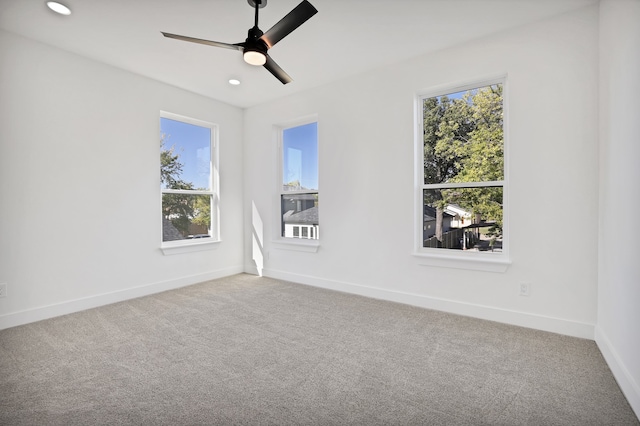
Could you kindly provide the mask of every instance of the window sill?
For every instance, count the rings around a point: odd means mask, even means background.
[[[462,253],[464,255],[440,254],[421,252],[415,252],[411,254],[417,258],[419,265],[458,269],[504,273],[511,264],[510,260],[504,256],[496,257],[493,255],[485,256],[471,253],[472,257]]]
[[[195,252],[197,251],[212,250],[218,247],[221,241],[220,240],[200,241],[195,242],[192,240],[188,240],[188,243],[182,240],[177,242],[171,242],[163,243],[160,248],[164,255],[171,255]]]
[[[273,247],[278,249],[294,251],[306,252],[313,253],[317,252],[320,245],[320,243],[318,240],[314,240],[291,238],[284,238],[280,239],[271,241]]]

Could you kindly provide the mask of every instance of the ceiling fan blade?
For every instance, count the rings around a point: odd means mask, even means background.
[[[232,44],[225,43],[207,40],[174,34],[162,32],[162,34],[166,37],[184,41],[196,43],[218,47],[236,50],[242,51],[243,49],[244,43]]]
[[[268,55],[266,55],[266,62],[263,66],[273,75],[280,81],[284,84],[286,84],[292,81],[292,79],[273,59]]]
[[[317,9],[306,0],[303,1],[271,28],[263,34],[261,38],[267,45],[270,48],[301,25],[318,12]]]

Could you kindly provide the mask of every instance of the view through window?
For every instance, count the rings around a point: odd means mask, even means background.
[[[504,142],[503,83],[497,83],[453,93],[421,98],[423,139],[422,150],[423,176],[421,192],[422,218],[422,248],[430,248],[488,252],[502,252],[505,242],[503,237],[504,193]]]
[[[318,151],[317,122],[315,122],[293,127],[282,129],[281,140],[282,177],[281,184],[281,235],[286,238],[319,239],[318,196]]]
[[[215,125],[163,112],[160,121],[160,162],[162,205],[162,241],[194,240],[216,237],[212,217],[214,197],[214,190],[212,152]]]

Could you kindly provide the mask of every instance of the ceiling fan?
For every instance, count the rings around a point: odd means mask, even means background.
[[[201,39],[163,32],[161,33],[166,37],[196,43],[242,51],[244,60],[251,65],[263,66],[285,85],[293,80],[266,52],[277,43],[317,13],[317,9],[306,0],[304,0],[265,33],[258,26],[259,9],[266,6],[268,0],[247,0],[250,6],[255,7],[255,22],[253,27],[248,30],[248,36],[244,42],[232,44]]]

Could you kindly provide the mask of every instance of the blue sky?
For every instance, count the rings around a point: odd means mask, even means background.
[[[318,155],[317,132],[317,123],[315,122],[283,130],[283,185],[293,181],[300,181],[302,188],[318,190]]]
[[[464,95],[464,94],[468,92],[468,90],[464,90],[466,91],[462,91],[449,94],[445,95],[450,99],[462,99]],[[471,90],[472,94],[478,89]]]
[[[174,147],[174,153],[179,154],[179,160],[183,165],[182,180],[193,183],[195,189],[209,189],[210,184],[211,166],[211,129],[161,117],[161,133],[165,134],[165,150]]]

